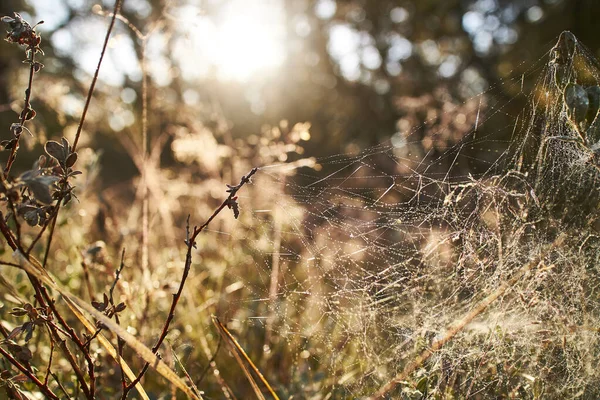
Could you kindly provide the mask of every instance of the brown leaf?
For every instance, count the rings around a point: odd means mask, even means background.
[[[34,119],[37,114],[35,110],[31,109],[26,113],[25,120],[30,120]]]
[[[78,156],[76,152],[72,153],[67,157],[67,158],[65,162],[66,167],[69,168],[73,166],[77,160]]]
[[[62,140],[61,141],[62,145],[65,150],[66,154],[69,154],[71,149],[69,141],[64,137],[60,139]]]
[[[53,201],[51,193],[51,185],[59,178],[48,176],[39,176],[25,181],[28,187],[36,199],[40,202],[44,204],[51,204]]]
[[[0,141],[0,146],[1,146],[6,150],[12,149],[17,143],[17,141],[16,139],[12,139],[10,140],[5,140],[1,142]]]
[[[106,306],[102,303],[97,301],[92,301],[92,305],[96,310],[101,311],[101,312],[105,310]]]
[[[16,382],[25,382],[29,381],[29,379],[26,375],[22,374],[14,376],[11,379],[11,381]]]
[[[49,140],[45,145],[45,150],[47,154],[56,159],[60,161],[64,161],[66,154],[65,148],[59,143],[55,141]]]
[[[10,314],[17,317],[27,315],[27,311],[21,308],[15,307],[15,309],[14,307],[10,313]]]
[[[16,326],[18,327],[14,328],[6,338],[6,340],[12,340],[23,332],[23,326]]]
[[[23,217],[29,226],[37,226],[40,222],[40,214],[38,208],[33,208],[35,209],[24,212]]]

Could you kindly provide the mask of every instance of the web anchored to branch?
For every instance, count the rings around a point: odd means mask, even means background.
[[[541,75],[528,98],[529,107],[524,113],[511,115],[510,103],[524,96],[520,77],[507,80],[472,102],[471,131],[445,149],[422,133],[436,124],[431,121],[414,129],[402,139],[380,145],[355,156],[341,155],[319,160],[324,173],[317,177],[307,172],[290,179],[281,165],[266,166],[255,180],[260,191],[281,195],[259,197],[251,215],[247,203],[242,218],[244,237],[233,234],[232,243],[240,243],[258,274],[231,269],[229,275],[244,287],[244,292],[226,306],[230,325],[248,347],[263,343],[262,364],[287,366],[270,378],[274,386],[295,394],[302,381],[307,398],[353,398],[371,395],[414,398],[459,393],[462,399],[477,396],[553,397],[600,396],[598,314],[600,199],[597,147],[599,138],[600,72],[596,62],[571,33],[563,33],[549,55],[549,62],[528,72]],[[495,90],[516,93],[506,102],[493,102]],[[455,126],[449,124],[433,138],[451,134]],[[497,125],[496,117],[512,119],[510,126]]]

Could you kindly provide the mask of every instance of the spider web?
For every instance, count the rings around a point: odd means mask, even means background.
[[[411,130],[399,141],[385,143],[355,155],[337,155],[318,160],[322,172],[299,169],[294,177],[286,165],[264,166],[252,189],[266,194],[251,205],[241,198],[244,209],[239,228],[232,232],[232,242],[242,245],[256,271],[229,270],[232,279],[242,281],[245,289],[224,308],[241,343],[262,343],[261,363],[281,372],[269,378],[290,395],[302,393],[301,398],[353,398],[370,395],[402,372],[420,354],[442,338],[452,326],[532,260],[538,259],[533,268],[388,394],[410,398],[458,394],[460,398],[492,396],[594,398],[600,394],[598,326],[600,266],[598,164],[589,143],[582,145],[563,92],[568,82],[587,88],[600,84],[598,64],[580,42],[571,43],[567,56],[564,49],[570,36],[562,34],[556,46],[525,73],[540,76],[530,94],[524,93],[521,76],[513,77],[462,105],[475,105],[467,117],[471,127],[455,144],[424,146],[425,132],[449,133],[450,128],[427,121]],[[520,114],[510,115],[508,104],[525,96],[529,106]],[[502,89],[515,95],[494,101],[494,94]],[[549,251],[544,250],[559,237],[563,244]],[[438,120],[457,115],[447,109]]]

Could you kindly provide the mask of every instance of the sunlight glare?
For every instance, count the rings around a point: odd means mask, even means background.
[[[219,77],[244,81],[257,74],[262,74],[270,72],[282,64],[284,55],[283,44],[283,28],[281,24],[282,15],[277,15],[277,7],[269,7],[267,2],[257,2],[250,6],[242,0],[237,7],[231,7],[231,12],[225,14],[225,18],[218,28],[218,43],[215,63],[218,68]]]
[[[186,55],[181,58],[182,64],[189,63],[189,65],[182,65],[183,72],[190,71],[189,77],[206,74],[208,65],[214,67],[218,78],[222,80],[233,80],[244,82],[274,73],[276,69],[282,65],[285,58],[285,34],[283,6],[281,0],[266,0],[258,1],[232,0],[221,8],[216,15],[192,17],[189,13],[186,17],[190,23],[183,26],[193,26],[192,30],[187,32],[195,50],[191,55],[188,49],[181,52]]]

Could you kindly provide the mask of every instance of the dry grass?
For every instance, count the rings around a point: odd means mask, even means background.
[[[354,157],[339,155],[319,161],[301,158],[301,138],[310,126],[281,124],[263,132],[263,139],[251,144],[223,135],[220,142],[182,106],[168,136],[151,137],[152,126],[147,126],[149,82],[144,83],[142,139],[123,135],[120,141],[140,173],[140,178],[98,194],[96,153],[82,145],[85,110],[71,146],[68,140],[46,142],[44,155],[31,171],[16,177],[11,171],[22,132],[32,118],[30,96],[35,96],[37,34],[31,26],[15,19],[11,24],[16,42],[25,45],[31,70],[25,105],[5,147],[10,152],[0,186],[2,243],[0,315],[0,384],[10,398],[25,398],[39,392],[47,398],[249,398],[355,398],[596,398],[600,394],[597,291],[600,250],[598,171],[590,141],[574,142],[582,130],[562,92],[561,79],[571,80],[565,59],[587,70],[585,88],[598,85],[598,72],[577,42],[565,50],[565,36],[559,38],[560,64],[553,58],[536,92],[552,94],[549,103],[532,96],[526,124],[504,157],[504,168],[456,183],[419,168],[423,161],[399,155],[393,146],[381,145]],[[378,163],[383,159],[397,162],[400,174],[383,176]],[[168,169],[160,165],[169,140],[176,162]],[[333,173],[315,178],[303,175],[324,165]],[[106,37],[107,44],[120,5],[117,1]],[[283,154],[298,157],[297,161],[280,164]],[[89,90],[85,111],[94,93],[95,77]]]

